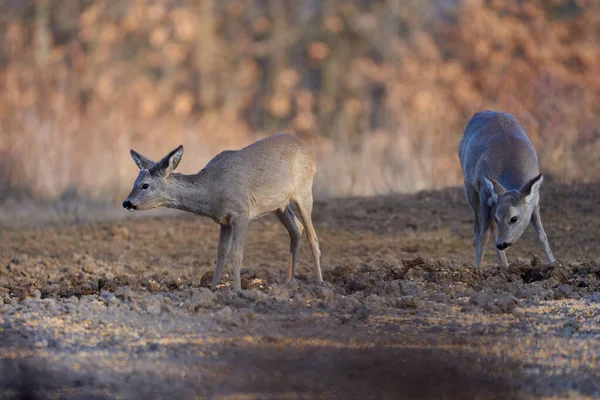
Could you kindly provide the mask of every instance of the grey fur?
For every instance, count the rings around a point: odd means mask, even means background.
[[[145,210],[161,206],[179,209],[211,218],[221,226],[218,244],[216,267],[212,284],[213,290],[220,280],[225,258],[231,251],[234,271],[234,290],[241,290],[240,271],[243,255],[243,249],[249,222],[271,212],[275,213],[290,235],[290,249],[288,269],[288,282],[294,277],[301,235],[305,226],[314,261],[314,271],[318,281],[322,281],[319,242],[311,221],[313,201],[312,187],[316,166],[312,152],[297,136],[288,134],[277,134],[265,138],[237,151],[223,151],[212,159],[197,175],[172,174],[184,154],[182,145],[156,163],[131,149],[132,157],[141,170],[131,192],[122,205],[127,209]],[[303,223],[294,215],[290,202],[296,204]]]
[[[482,111],[474,114],[466,126],[459,147],[459,156],[464,176],[464,188],[468,202],[474,213],[474,230],[475,268],[482,264],[489,236],[489,230],[494,230],[494,224],[499,229],[495,243],[500,265],[508,266],[505,250],[519,238],[531,221],[535,228],[538,240],[544,251],[549,264],[555,260],[542,224],[539,206],[539,189],[544,177],[539,172],[537,156],[532,144],[517,120],[510,114],[494,111]]]

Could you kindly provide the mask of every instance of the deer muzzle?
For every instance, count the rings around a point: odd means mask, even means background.
[[[136,208],[137,207],[130,202],[132,201],[126,200],[124,201],[123,201],[122,205],[125,209],[130,210],[135,210]]]

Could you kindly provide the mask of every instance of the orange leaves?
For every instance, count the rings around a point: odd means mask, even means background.
[[[240,63],[239,69],[237,70],[236,79],[236,86],[240,88],[246,88],[252,85],[259,78],[260,71],[255,61],[251,58],[245,56]]]
[[[189,116],[191,112],[194,105],[195,100],[193,95],[189,92],[183,92],[177,94],[173,106],[173,112],[179,117],[185,117]]]
[[[308,54],[311,59],[317,63],[321,63],[328,55],[330,50],[327,44],[322,42],[312,42],[308,47]]]
[[[150,33],[150,44],[155,47],[161,47],[167,40],[169,36],[169,34],[168,30],[165,26],[159,25],[158,24]]]
[[[175,34],[178,39],[182,41],[191,41],[195,39],[198,33],[197,26],[199,22],[195,14],[190,10],[186,8],[176,8],[170,12],[169,17],[172,23]]]
[[[323,24],[326,30],[335,34],[340,33],[344,26],[343,22],[339,16],[333,15],[335,16],[330,16],[326,17]]]
[[[297,71],[291,68],[287,68],[279,73],[276,79],[277,87],[283,90],[288,90],[295,86],[299,78],[299,75]]]
[[[66,113],[78,116],[90,126],[103,125],[103,132],[125,132],[122,141],[137,140],[132,125],[164,121],[174,131],[185,122],[199,131],[193,134],[208,140],[217,131],[219,140],[234,148],[237,139],[247,139],[250,131],[265,134],[284,128],[332,144],[362,142],[371,131],[392,135],[403,132],[398,140],[413,144],[427,143],[427,155],[449,170],[459,135],[467,118],[479,108],[499,108],[518,115],[537,138],[541,151],[554,161],[546,166],[559,176],[559,156],[568,158],[579,141],[593,141],[600,103],[600,52],[595,29],[600,23],[600,11],[585,6],[575,15],[555,15],[561,8],[544,0],[460,0],[455,8],[434,11],[431,1],[316,2],[314,18],[301,18],[303,2],[249,2],[241,0],[216,1],[108,0],[86,2],[81,12],[63,13],[68,0],[53,0],[52,18],[48,26],[48,54],[43,71],[37,67],[30,34],[35,31],[35,18],[6,17],[0,23],[3,64],[0,70],[0,131],[25,131],[19,116],[31,112],[61,122]],[[155,132],[141,135],[152,143],[165,136]]]
[[[291,110],[291,103],[289,97],[284,94],[278,94],[271,96],[267,103],[267,109],[271,115],[279,118],[283,118],[288,116]]]
[[[271,23],[269,19],[265,16],[261,16],[254,20],[252,24],[252,29],[255,33],[260,34],[266,33],[271,27]]]

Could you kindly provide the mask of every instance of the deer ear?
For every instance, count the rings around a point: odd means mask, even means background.
[[[139,153],[131,149],[130,152],[132,158],[140,170],[152,168],[155,164],[155,163],[146,157]]]
[[[159,161],[159,167],[163,176],[166,177],[170,175],[180,162],[183,154],[183,146],[179,145],[176,149],[170,152],[169,154]]]
[[[484,178],[484,184],[491,196],[489,202],[493,204],[487,204],[491,206],[495,205],[498,201],[499,197],[503,195],[507,190],[498,182],[492,178],[486,175]]]
[[[539,174],[539,175],[533,178],[524,185],[520,190],[522,196],[525,202],[528,203],[535,199],[539,198],[539,191],[541,184],[543,181],[543,174]]]

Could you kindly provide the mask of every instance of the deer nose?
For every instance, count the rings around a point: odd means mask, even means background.
[[[126,201],[123,201],[122,205],[124,208],[129,210],[129,209],[133,208],[133,204],[128,200],[124,200]]]
[[[507,242],[499,244],[496,245],[497,249],[501,250],[505,250],[506,249],[512,245],[512,243],[508,243]]]

